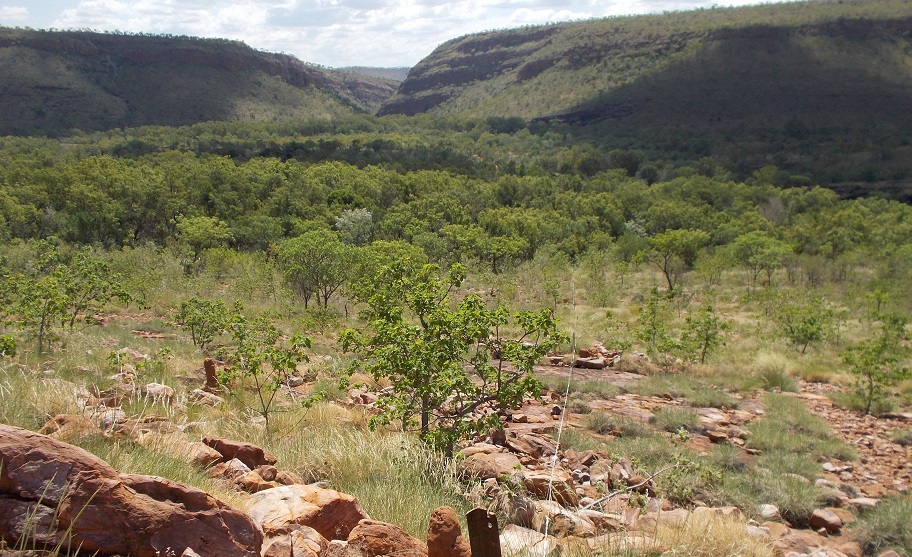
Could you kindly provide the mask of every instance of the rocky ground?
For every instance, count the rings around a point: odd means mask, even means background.
[[[173,388],[159,384],[133,385],[126,375],[116,386],[103,391],[73,387],[86,410],[81,414],[55,416],[37,433],[0,425],[0,536],[12,546],[27,538],[27,547],[64,544],[105,555],[298,556],[355,557],[385,555],[469,556],[470,552],[453,509],[439,508],[432,518],[427,542],[417,541],[395,525],[371,520],[353,497],[315,484],[305,484],[293,470],[284,470],[275,458],[250,443],[227,439],[192,440],[185,430],[160,417],[131,418],[121,410],[124,401],[139,396],[168,403],[175,395]],[[663,532],[680,530],[689,524],[720,523],[772,547],[778,556],[861,557],[861,548],[843,528],[885,496],[912,489],[911,450],[890,440],[892,430],[910,427],[911,415],[897,414],[875,419],[836,408],[825,395],[831,386],[804,383],[798,397],[831,425],[835,434],[858,449],[858,462],[822,461],[817,486],[831,489],[830,506],[815,510],[808,529],[794,528],[770,505],[749,514],[763,518],[751,521],[735,507],[676,508],[658,495],[654,479],[640,474],[630,460],[595,451],[559,450],[554,436],[559,425],[580,428],[584,415],[562,412],[562,393],[551,392],[504,417],[504,427],[461,447],[462,466],[471,499],[507,520],[501,527],[501,544],[507,556],[535,548],[535,555],[603,554],[621,549],[676,555]],[[87,432],[128,437],[141,444],[146,438],[167,436],[187,462],[250,495],[246,513],[236,510],[189,486],[157,478],[119,473],[88,453],[64,442]],[[701,428],[686,441],[696,452],[708,452],[715,444],[726,443],[745,448],[746,426],[765,413],[759,400],[741,397],[737,409],[697,408]],[[684,404],[670,395],[646,396],[626,393],[589,401],[590,408],[648,423],[660,409]],[[587,356],[589,369],[574,369],[576,381],[602,381],[625,387],[643,376],[611,370],[612,353]],[[208,359],[200,378],[187,377],[190,402],[220,405],[215,363]],[[344,404],[370,410],[382,393],[353,389]],[[540,374],[567,378],[571,368],[556,365],[537,368]],[[142,354],[124,353],[126,358],[141,359]]]

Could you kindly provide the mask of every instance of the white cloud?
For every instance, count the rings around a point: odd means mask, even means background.
[[[615,15],[651,12],[713,5],[712,0],[517,0],[69,0],[72,6],[61,11],[56,19],[39,26],[191,35],[242,40],[256,48],[293,54],[306,61],[332,66],[353,65],[413,65],[446,40],[474,32],[525,25]],[[26,8],[0,8],[0,19],[29,18]],[[756,0],[728,0],[740,4]]]
[[[24,22],[28,20],[29,16],[28,8],[20,6],[5,6],[0,8],[0,23],[4,23],[8,22],[13,23]]]

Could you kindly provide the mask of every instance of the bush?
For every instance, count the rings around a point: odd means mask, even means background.
[[[16,353],[16,341],[12,336],[8,335],[0,335],[0,356],[14,356]]]
[[[229,310],[221,300],[214,301],[206,300],[197,297],[193,297],[181,303],[179,311],[175,318],[178,324],[189,329],[194,346],[202,350],[206,349],[213,341],[215,337],[225,331],[230,319]]]

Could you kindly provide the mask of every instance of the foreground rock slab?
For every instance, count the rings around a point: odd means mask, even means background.
[[[259,557],[263,535],[247,515],[190,486],[152,476],[120,474],[105,462],[82,449],[37,433],[6,425],[0,425],[0,538],[12,545],[25,535],[28,545],[68,545],[88,554],[154,557],[171,552],[180,556],[188,547],[203,557]],[[32,523],[27,525],[26,516],[31,517]]]
[[[253,494],[250,498],[248,513],[269,538],[288,534],[302,526],[306,526],[315,530],[327,540],[345,540],[360,521],[368,518],[355,497],[312,484],[308,485],[291,485],[272,488]]]

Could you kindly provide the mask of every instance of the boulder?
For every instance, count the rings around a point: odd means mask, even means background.
[[[817,529],[824,528],[828,532],[832,534],[837,533],[842,526],[842,520],[837,514],[827,509],[815,509],[810,518],[809,523],[812,528]]]
[[[265,541],[263,547],[262,557],[320,557],[326,553],[329,543],[320,533],[313,529],[305,526],[299,526],[289,533],[270,538]]]
[[[68,441],[78,439],[78,438],[102,433],[101,429],[86,417],[80,414],[60,414],[50,419],[38,432],[62,441]]]
[[[275,457],[265,452],[262,448],[250,443],[242,442],[219,438],[213,439],[204,438],[203,443],[219,452],[225,461],[233,459],[237,459],[244,463],[248,468],[252,469],[262,465],[274,465],[277,460]]]
[[[574,537],[590,537],[596,535],[596,527],[592,521],[578,513],[565,509],[553,501],[536,501],[534,505],[536,511],[532,522],[533,530],[559,538]]]
[[[171,404],[174,399],[175,393],[172,387],[162,384],[152,382],[141,387],[140,392],[143,397],[152,401],[164,404]]]
[[[540,471],[524,471],[522,476],[524,485],[529,492],[539,497],[547,497],[550,483],[551,498],[566,507],[575,507],[579,505],[579,497],[574,489],[571,476],[565,471],[559,469],[554,472],[553,480],[550,472]]]
[[[223,458],[219,452],[205,444],[198,442],[194,442],[189,445],[188,455],[188,459],[191,464],[198,468],[205,469],[217,463],[222,462]]]
[[[451,507],[444,506],[438,508],[431,514],[427,537],[428,557],[472,557],[471,549],[469,543],[462,535],[460,524],[457,515]]]
[[[12,426],[0,425],[0,537],[14,543],[29,532],[24,531],[26,516],[33,517],[32,539],[22,542],[28,544],[61,544],[80,547],[82,552],[106,555],[120,554],[138,557],[155,557],[169,550],[179,555],[189,547],[203,557],[227,556],[259,557],[263,535],[247,515],[190,486],[157,477],[119,473],[102,460],[81,449],[43,435]]]
[[[510,557],[516,555],[540,555],[547,556],[552,555],[557,546],[555,538],[542,534],[537,531],[511,524],[507,524],[502,530],[500,534],[500,543],[504,557]]]
[[[216,478],[224,478],[233,481],[250,471],[250,468],[238,459],[232,459],[228,461],[215,464],[207,470],[207,474],[211,477]]]
[[[509,476],[513,474],[516,470],[521,468],[520,460],[514,455],[510,453],[476,453],[465,459],[462,463],[462,469],[464,473],[471,477],[482,480],[487,479],[495,479],[504,475]]]
[[[251,493],[255,493],[279,486],[279,484],[273,481],[267,481],[256,471],[249,471],[238,477],[233,482],[242,490]]]
[[[543,456],[550,456],[554,455],[557,449],[556,442],[551,438],[529,433],[514,435],[507,436],[506,444],[512,451],[530,456],[537,459]]]
[[[388,556],[417,557],[428,557],[428,548],[422,542],[411,536],[398,526],[368,519],[362,519],[351,532],[347,540],[346,555],[361,557],[384,557]]]
[[[328,540],[345,540],[360,520],[368,518],[354,497],[329,489],[325,489],[313,484],[305,485],[296,484],[267,489],[254,494],[249,498],[250,504],[247,512],[269,538],[280,535],[287,534],[301,526],[307,526],[315,530]]]
[[[225,402],[223,398],[219,396],[200,389],[195,389],[188,394],[188,400],[193,403],[205,406],[218,407],[224,404]]]
[[[602,357],[582,357],[576,359],[572,367],[578,368],[600,370],[608,367],[608,361]]]

